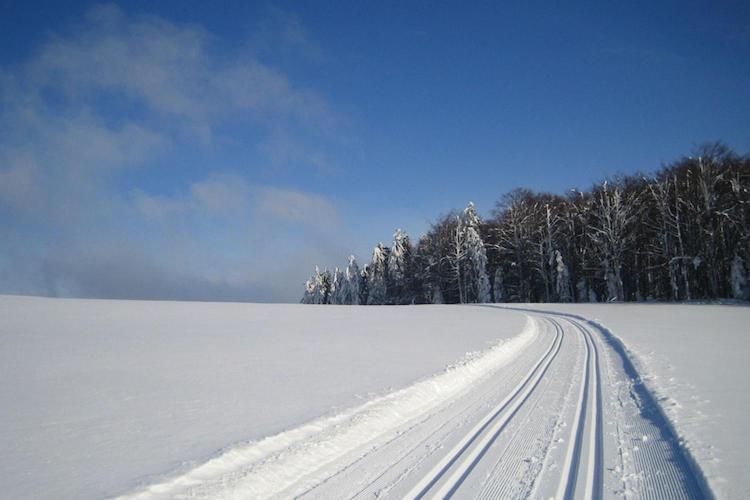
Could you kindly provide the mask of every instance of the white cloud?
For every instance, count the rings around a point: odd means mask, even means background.
[[[335,204],[328,198],[319,194],[271,186],[253,185],[247,183],[239,176],[230,174],[210,175],[189,185],[186,191],[172,196],[150,195],[139,189],[132,192],[132,202],[141,214],[147,218],[165,222],[172,218],[188,216],[195,217],[207,217],[221,215],[257,221],[268,220],[301,226],[317,230],[321,229],[340,230],[342,222],[341,216]]]
[[[248,211],[251,195],[251,188],[240,176],[228,174],[215,174],[190,184],[185,192],[179,193],[172,196],[156,195],[151,195],[140,189],[135,189],[132,194],[132,202],[139,212],[147,218],[164,222],[171,218],[189,215],[208,215],[235,216],[243,215]]]
[[[294,190],[269,187],[265,187],[257,191],[256,208],[260,214],[266,215],[281,221],[319,227],[338,228],[341,222],[341,218],[333,203],[326,198],[319,195]]]
[[[228,114],[245,113],[248,119],[291,118],[316,130],[335,121],[334,113],[323,99],[311,90],[294,86],[285,75],[247,54],[217,56],[213,37],[199,26],[175,24],[153,16],[128,17],[114,4],[94,8],[72,36],[53,38],[45,44],[37,57],[25,67],[24,82],[38,92],[51,87],[64,92],[67,99],[86,102],[91,93],[104,89],[115,92],[144,106],[149,111],[169,120],[177,118],[189,124],[188,130],[209,130],[217,119]]]
[[[260,61],[248,51],[219,52],[216,38],[200,26],[174,23],[154,16],[129,16],[114,4],[95,7],[70,31],[47,38],[24,64],[0,70],[0,225],[7,242],[0,250],[0,291],[112,297],[292,299],[312,262],[344,253],[345,242],[331,243],[335,232],[340,233],[340,218],[333,202],[317,194],[253,184],[244,171],[222,172],[222,164],[182,170],[181,164],[169,165],[176,152],[188,148],[210,150],[227,143],[242,144],[275,168],[288,164],[318,169],[330,164],[320,146],[333,136],[339,119],[326,100],[312,89],[293,83],[283,72]],[[279,35],[291,46],[315,48],[295,19]],[[251,125],[252,136],[234,136],[237,123]],[[157,168],[148,184],[138,181]],[[304,245],[317,246],[321,251],[300,251]]]
[[[154,195],[149,195],[139,189],[134,190],[132,198],[133,204],[140,213],[148,219],[159,221],[164,221],[184,213],[189,209],[189,205],[186,200]]]
[[[222,176],[212,176],[207,179],[192,184],[190,190],[193,197],[197,205],[209,211],[217,213],[236,214],[244,211],[248,201],[249,194],[249,188],[243,180],[234,176],[228,175]]]

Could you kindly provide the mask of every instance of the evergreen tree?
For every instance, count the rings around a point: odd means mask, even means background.
[[[337,266],[331,277],[329,303],[338,305],[345,304],[345,296],[346,292],[345,287],[345,279],[343,274]]]
[[[487,259],[485,247],[479,232],[480,224],[480,220],[477,214],[473,203],[470,202],[464,211],[462,224],[465,235],[464,239],[465,251],[464,253],[467,261],[466,272],[467,277],[466,282],[467,301],[472,302],[487,303],[491,302],[491,289],[488,275],[487,274]]]
[[[315,284],[312,304],[328,304],[330,296],[332,281],[330,272],[327,270],[321,272],[316,265],[315,276]]]
[[[568,268],[564,262],[561,254],[557,249],[555,252],[555,264],[556,294],[559,301],[562,302],[571,302],[572,298],[572,293],[570,280],[570,276]]]
[[[305,291],[301,301],[302,304],[313,304],[315,295],[315,280],[313,276],[305,282]]]
[[[370,268],[368,264],[365,264],[360,272],[359,287],[359,304],[365,305],[369,303],[369,292],[370,272]]]
[[[387,273],[388,267],[387,265],[389,253],[388,248],[380,243],[373,248],[372,262],[369,267],[369,280],[368,287],[369,291],[367,304],[374,305],[386,304],[388,299],[387,281],[388,279]]]
[[[388,286],[389,303],[398,304],[407,304],[411,302],[413,298],[409,287],[411,268],[412,250],[408,235],[398,228],[394,234],[394,240],[388,256],[387,268],[389,281]]]
[[[349,257],[349,262],[345,274],[345,281],[344,279],[345,286],[344,303],[352,305],[360,305],[360,288],[361,274],[355,258],[352,254]]]

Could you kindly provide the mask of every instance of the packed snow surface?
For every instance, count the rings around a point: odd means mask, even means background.
[[[191,468],[235,444],[272,435],[326,415],[333,415],[435,374],[465,358],[467,352],[486,351],[503,339],[509,339],[521,333],[526,320],[522,314],[456,306],[434,307],[380,307],[273,305],[53,299],[1,296],[0,307],[0,498],[98,498],[122,493]]]
[[[750,496],[746,416],[750,410],[745,364],[750,352],[750,308],[735,306],[661,305],[526,305],[355,307],[105,301],[0,297],[0,447],[0,496],[12,498],[93,498],[124,494],[126,498],[373,497],[541,498],[560,497],[740,498]]]
[[[675,304],[534,304],[526,306],[530,309],[560,311],[580,315],[593,320],[607,328],[622,341],[647,386],[656,397],[661,408],[677,432],[678,436],[702,469],[713,492],[720,498],[750,498],[750,434],[747,429],[750,412],[750,372],[747,367],[750,356],[750,307],[743,305]]]

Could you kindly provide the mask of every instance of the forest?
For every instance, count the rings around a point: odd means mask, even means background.
[[[379,243],[373,249],[371,261],[360,267],[353,255],[344,269],[316,270],[306,283],[302,303],[367,305],[444,303],[682,301],[749,298],[747,278],[750,250],[750,156],[737,154],[721,143],[711,143],[651,174],[622,175],[595,184],[586,191],[572,189],[565,195],[538,193],[528,189],[516,189],[500,197],[488,218],[480,218],[472,202],[462,211],[453,211],[438,218],[414,245],[405,232],[396,229],[390,247]]]

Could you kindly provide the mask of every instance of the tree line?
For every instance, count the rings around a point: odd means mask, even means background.
[[[396,229],[391,247],[380,243],[374,247],[371,261],[360,268],[353,255],[345,269],[319,270],[306,283],[302,303],[329,304],[397,304],[430,303],[650,301],[672,301],[732,298],[746,301],[750,296],[746,277],[750,260],[750,156],[740,156],[721,143],[713,143],[660,169],[653,175],[634,174],[608,179],[584,191],[573,189],[565,195],[536,193],[528,189],[516,189],[501,197],[488,218],[480,218],[472,202],[461,212],[454,211],[437,219],[414,246],[405,232]]]

